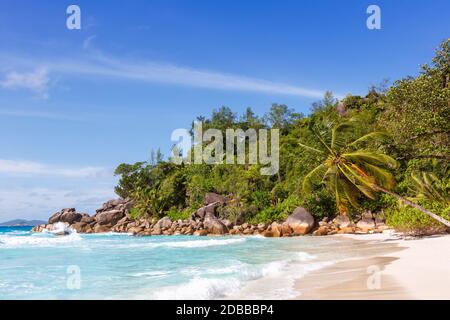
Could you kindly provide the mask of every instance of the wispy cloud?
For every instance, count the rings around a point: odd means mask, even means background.
[[[270,81],[238,75],[178,66],[171,64],[165,64],[146,61],[134,62],[121,59],[117,59],[101,55],[97,55],[93,60],[84,62],[72,63],[65,62],[51,65],[48,67],[56,72],[103,77],[124,80],[129,80],[150,83],[158,83],[179,85],[191,87],[236,91],[242,91],[259,92],[269,94],[291,95],[305,97],[319,98],[323,97],[324,91],[305,88],[288,84]]]
[[[113,192],[113,188],[101,188],[97,187],[91,188],[85,188],[80,190],[44,188],[40,187],[22,188],[10,188],[0,187],[0,222],[12,219],[20,218],[33,219],[41,219],[46,220],[52,214],[62,208],[70,207],[74,207],[80,212],[95,213],[95,209],[100,207],[102,203],[109,199],[116,197]]]
[[[48,97],[48,88],[50,81],[47,68],[40,67],[30,72],[22,72],[12,71],[6,74],[3,80],[0,81],[0,86],[7,89],[27,89],[32,91],[38,95],[39,97],[46,98]]]
[[[42,66],[51,73],[70,76],[88,76],[123,81],[133,81],[147,83],[154,83],[211,89],[234,91],[257,92],[266,94],[287,95],[312,98],[323,98],[324,91],[290,84],[223,72],[188,67],[150,61],[131,59],[120,59],[102,54],[97,51],[87,56],[83,56],[76,59],[67,59],[63,60],[53,59],[49,61],[42,60],[36,63]],[[93,39],[87,38],[84,45],[89,47],[89,42]],[[15,62],[23,62],[28,59],[14,59]],[[25,64],[30,67],[29,59]]]
[[[18,161],[14,160],[0,159],[0,173],[12,175],[36,175],[59,176],[70,178],[97,178],[112,177],[112,170],[101,167],[90,167],[68,168],[53,166],[31,161]]]
[[[82,46],[84,50],[89,50],[91,47],[93,41],[96,37],[96,35],[92,35],[88,37],[83,41],[83,45]]]

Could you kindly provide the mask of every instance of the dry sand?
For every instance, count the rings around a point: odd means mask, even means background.
[[[390,232],[381,234],[363,235],[350,235],[336,236],[360,240],[367,249],[364,254],[359,254],[355,259],[344,261],[311,273],[304,278],[298,280],[295,287],[303,293],[296,299],[450,299],[450,235],[409,239],[401,238]]]

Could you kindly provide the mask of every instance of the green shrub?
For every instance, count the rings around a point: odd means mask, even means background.
[[[401,232],[417,235],[422,235],[440,233],[448,232],[449,230],[446,226],[428,216],[416,209],[410,207],[399,206],[386,210],[386,224]],[[443,204],[435,202],[433,203],[420,203],[424,207],[448,220],[450,219],[450,207],[445,208]]]
[[[250,197],[250,202],[260,210],[262,210],[270,206],[271,198],[270,192],[261,190],[256,190],[258,191],[253,192]]]
[[[296,207],[300,206],[302,202],[300,198],[296,196],[291,196],[286,199],[275,206],[264,209],[251,218],[249,222],[257,224],[258,223],[270,223],[276,221],[283,221],[293,212]]]
[[[302,205],[312,214],[314,218],[319,219],[326,217],[332,217],[337,213],[336,205],[334,197],[331,196],[327,190],[321,190],[317,194],[311,195],[307,197],[303,200]]]
[[[175,208],[171,208],[170,210],[165,213],[165,215],[171,219],[172,221],[181,220],[179,219],[184,220],[189,219],[191,216],[193,211],[189,208],[182,210],[177,209]]]
[[[136,208],[132,208],[131,210],[130,208],[129,214],[130,218],[135,219],[139,219],[143,215],[140,210]]]

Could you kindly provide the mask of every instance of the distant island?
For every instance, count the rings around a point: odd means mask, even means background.
[[[19,219],[15,219],[13,220],[12,220],[0,223],[0,226],[34,226],[45,223],[47,222],[40,220],[31,220]]]

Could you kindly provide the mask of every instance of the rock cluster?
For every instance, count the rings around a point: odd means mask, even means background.
[[[102,208],[98,209],[93,217],[85,213],[77,213],[74,208],[63,209],[50,217],[47,224],[37,226],[32,230],[39,233],[45,229],[52,230],[54,223],[63,222],[79,233],[121,232],[141,236],[164,235],[195,235],[199,236],[214,235],[261,235],[267,237],[286,237],[310,234],[319,236],[346,233],[367,233],[380,232],[386,228],[382,221],[374,218],[370,212],[365,213],[357,223],[351,222],[347,216],[339,216],[331,221],[326,218],[316,224],[312,215],[304,207],[299,207],[283,222],[274,222],[270,224],[262,223],[256,225],[247,223],[235,224],[226,219],[219,218],[217,214],[217,208],[227,203],[227,197],[208,192],[205,196],[204,205],[193,213],[190,219],[173,221],[166,216],[160,219],[150,218],[133,219],[128,214],[133,205],[131,201],[121,199],[111,200],[103,204]]]
[[[75,208],[70,208],[62,209],[61,211],[54,214],[49,218],[48,224],[44,225],[39,225],[33,228],[33,231],[40,232],[45,229],[52,230],[52,226],[57,223],[61,222],[71,226],[71,228],[75,230],[79,233],[91,233],[108,232],[122,219],[128,216],[129,211],[132,206],[132,202],[128,200],[118,199],[114,200],[111,200],[103,204],[102,208],[96,210],[96,214],[94,216],[84,213],[77,213]]]
[[[348,216],[338,216],[330,222],[326,217],[318,223],[318,227],[312,234],[316,236],[339,234],[367,233],[380,233],[387,229],[388,229],[383,220],[379,218],[373,216],[371,212],[364,212],[360,220],[355,223],[350,220]]]

